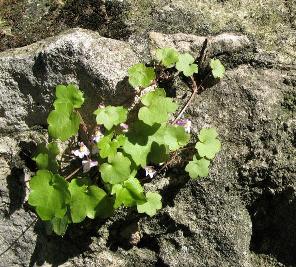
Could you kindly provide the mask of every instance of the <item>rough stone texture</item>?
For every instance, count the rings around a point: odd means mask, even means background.
[[[214,126],[218,129],[224,148],[213,162],[209,178],[189,182],[187,175],[179,168],[173,168],[163,177],[158,177],[151,183],[144,185],[148,189],[159,189],[163,196],[165,206],[153,219],[138,215],[130,210],[118,211],[114,217],[104,221],[88,221],[80,225],[71,226],[65,238],[46,235],[43,223],[38,223],[27,231],[14,247],[0,258],[0,266],[212,266],[265,267],[284,266],[296,266],[296,204],[296,116],[295,13],[294,1],[269,0],[265,1],[152,1],[104,1],[115,10],[121,10],[120,27],[109,28],[109,35],[122,40],[122,29],[129,28],[125,37],[130,43],[103,38],[93,32],[77,29],[23,48],[0,53],[0,113],[1,117],[0,130],[0,217],[0,252],[7,247],[36,217],[23,205],[25,181],[30,174],[30,155],[34,149],[35,144],[46,138],[43,130],[53,97],[54,86],[58,83],[75,82],[84,90],[88,100],[85,111],[94,109],[98,102],[118,103],[123,101],[130,91],[125,79],[127,67],[140,60],[149,59],[155,48],[169,45],[181,50],[197,54],[206,35],[212,36],[211,56],[219,57],[227,67],[226,77],[217,85],[209,85],[206,91],[197,97],[186,113],[193,121],[195,135],[201,127]],[[178,101],[182,103],[188,99],[188,87],[181,78],[171,85],[176,91]],[[134,247],[128,246],[129,232],[135,227],[139,230],[140,242]],[[79,11],[78,21],[87,25],[88,20],[82,20],[82,14],[97,6],[91,1]],[[21,2],[29,7],[35,1]]]
[[[137,62],[137,58],[131,48],[127,43],[108,39],[101,37],[97,34],[81,30],[71,30],[70,32],[46,41],[35,44],[25,48],[9,52],[3,52],[0,57],[0,97],[1,101],[0,108],[1,112],[0,125],[0,129],[1,133],[16,131],[25,130],[34,125],[45,125],[48,111],[51,107],[56,84],[67,83],[73,83],[77,84],[86,91],[88,99],[87,99],[89,107],[93,109],[102,101],[117,102],[118,105],[122,99],[122,95],[127,96],[131,92],[130,87],[124,85],[125,81],[122,79],[126,76],[128,67]],[[116,100],[113,99],[117,91],[117,95]]]

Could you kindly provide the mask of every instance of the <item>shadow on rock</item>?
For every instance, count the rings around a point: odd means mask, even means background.
[[[25,191],[25,182],[23,169],[21,168],[14,167],[13,169],[12,167],[11,173],[6,179],[7,183],[7,187],[9,191],[9,199],[10,197],[9,208],[8,217],[9,217],[17,210],[21,208],[24,201]]]
[[[13,159],[13,166],[10,175],[6,179],[7,183],[7,187],[9,191],[9,197],[10,199],[8,216],[12,215],[15,211],[21,208],[24,202],[25,197],[26,193],[25,189],[26,187],[26,174],[23,167],[24,165],[28,167],[31,171],[36,171],[36,166],[35,162],[31,159],[32,155],[36,149],[36,144],[33,142],[26,142],[22,141],[18,144],[21,149],[19,156]]]
[[[276,194],[268,193],[261,196],[252,206],[250,210],[253,225],[253,229],[250,247],[252,251],[257,253],[270,254],[272,255],[284,264],[294,266],[296,265],[296,254],[294,253],[296,249],[296,205],[295,190],[292,188],[288,188]]]
[[[87,220],[83,223],[79,224],[70,224],[64,237],[53,234],[49,235],[47,233],[46,225],[43,221],[38,221],[35,226],[34,231],[38,236],[37,237],[35,248],[33,253],[31,257],[29,266],[32,267],[36,265],[39,266],[43,265],[45,262],[51,264],[53,267],[58,266],[66,262],[70,259],[83,253],[90,250],[89,246],[91,243],[92,239],[96,234],[96,230],[100,226],[96,220]]]

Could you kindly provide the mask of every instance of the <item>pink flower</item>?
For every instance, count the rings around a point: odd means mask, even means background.
[[[120,126],[122,130],[123,134],[124,133],[128,132],[129,126],[125,123],[121,123]]]
[[[153,178],[156,173],[155,169],[151,166],[147,166],[143,169],[145,169],[145,175],[151,177],[149,178]]]
[[[84,173],[88,172],[91,168],[97,166],[98,164],[98,162],[97,161],[93,161],[89,159],[90,160],[84,160],[82,161],[83,171]]]
[[[185,132],[190,133],[191,129],[192,122],[188,119],[181,119],[177,120],[175,124],[179,126],[180,126],[184,127],[185,131]]]
[[[80,148],[71,152],[77,157],[82,158],[80,159],[84,158],[84,157],[89,155],[90,153],[89,149],[85,146],[83,142],[80,142],[79,144]]]
[[[100,139],[104,136],[101,131],[99,127],[97,127],[95,131],[95,133],[92,137],[92,140],[96,143],[98,143]]]

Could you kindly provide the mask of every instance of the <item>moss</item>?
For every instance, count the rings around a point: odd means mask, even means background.
[[[282,100],[281,105],[284,109],[285,110],[289,111],[296,112],[296,92],[294,91],[287,93],[284,94],[283,101]]]
[[[116,39],[126,39],[130,34],[122,20],[125,6],[119,3],[107,2],[100,0],[96,1],[90,0],[40,0],[36,1],[20,0],[9,0],[5,2],[0,2],[0,17],[6,20],[12,30],[11,35],[7,35],[0,39],[0,51],[9,48],[23,46],[57,34],[62,31],[70,28],[79,27],[97,31],[102,35],[108,37],[112,37]]]
[[[277,51],[284,57],[296,56],[295,41],[295,31],[290,22],[293,9],[290,5],[286,6],[285,2],[278,0],[268,0],[250,1],[238,0],[218,1],[214,0],[204,1],[180,0],[172,1],[158,1],[160,0],[148,1],[130,0],[130,8],[127,19],[134,31],[139,33],[150,30],[160,31],[166,33],[173,33],[180,32],[201,35],[217,34],[223,32],[240,32],[248,35],[257,41],[257,42],[264,50]]]
[[[0,40],[0,50],[12,47],[25,45],[55,34],[65,29],[76,27],[80,27],[98,31],[101,35],[118,39],[127,39],[132,34],[137,35],[153,31],[159,31],[165,33],[175,33],[180,32],[199,35],[213,35],[223,32],[239,32],[246,34],[257,42],[262,50],[275,51],[281,60],[290,64],[296,56],[295,18],[296,8],[291,1],[271,0],[226,0],[222,1],[214,0],[203,1],[183,0],[128,0],[124,1],[116,0],[109,1],[97,0],[36,0],[32,1],[24,0],[9,0],[0,2],[0,14],[11,27],[13,36],[6,36]]]

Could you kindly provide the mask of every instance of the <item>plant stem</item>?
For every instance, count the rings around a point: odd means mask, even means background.
[[[197,85],[193,77],[192,76],[190,77],[193,84],[193,91],[189,99],[185,105],[179,113],[177,117],[174,119],[173,124],[175,124],[181,117],[194,98],[196,94],[200,87],[201,87],[202,84],[202,82],[198,88]]]
[[[65,180],[68,180],[69,179],[79,171],[82,167],[81,165],[79,168],[78,168],[66,177]]]
[[[76,111],[80,119],[81,123],[80,123],[83,127],[84,131],[88,132],[87,131],[87,126],[83,119],[82,115],[81,114],[77,109]]]
[[[174,120],[172,124],[174,124],[179,120],[190,104],[194,98],[197,93],[198,93],[200,89],[204,89],[203,84],[207,79],[208,78],[210,73],[208,73],[204,79],[200,82],[199,86],[197,86],[196,82],[193,76],[190,77],[192,82],[192,87],[193,91],[189,99],[185,105]]]

